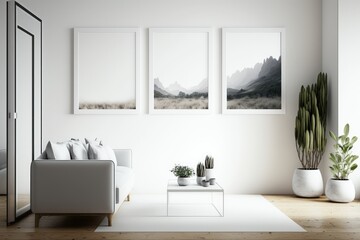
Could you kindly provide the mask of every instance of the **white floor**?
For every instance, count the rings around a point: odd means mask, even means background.
[[[167,214],[166,195],[134,195],[130,202],[124,202],[113,218],[113,226],[108,228],[106,218],[95,231],[97,232],[304,232],[305,230],[289,218],[269,202],[263,197],[259,195],[225,195],[225,216],[221,218],[214,207],[206,201],[207,196],[196,197],[192,199],[188,196],[182,199],[176,195],[170,198],[169,217]],[[217,198],[218,205],[221,211],[221,200]]]

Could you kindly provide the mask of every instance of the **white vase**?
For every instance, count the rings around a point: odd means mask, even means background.
[[[212,178],[215,178],[214,169],[205,169],[205,174],[207,182],[208,181]]]
[[[355,188],[353,183],[350,179],[346,180],[341,180],[333,179],[329,178],[326,184],[325,193],[327,197],[330,201],[344,203],[348,203],[353,201],[355,197]]]
[[[205,177],[198,177],[197,176],[196,181],[198,185],[202,185],[202,180],[205,180]]]
[[[306,197],[310,198],[315,197],[320,197],[323,193],[323,181],[321,173],[319,169],[305,169],[299,168],[294,171],[292,182],[292,187],[294,194],[300,197]]]
[[[179,186],[186,186],[190,184],[190,177],[178,177],[177,181]]]

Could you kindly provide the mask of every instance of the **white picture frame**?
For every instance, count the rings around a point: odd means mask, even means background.
[[[74,114],[138,114],[140,110],[140,33],[139,28],[74,28]]]
[[[213,30],[210,28],[149,28],[149,114],[205,114],[210,113],[212,101],[211,99],[212,95],[211,91],[213,59]]]
[[[222,28],[222,114],[285,114],[285,63],[286,59],[285,54],[285,28]],[[273,66],[271,72],[269,66]]]

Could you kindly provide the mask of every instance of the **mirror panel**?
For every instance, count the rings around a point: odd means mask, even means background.
[[[33,86],[33,36],[20,28],[17,28],[16,37],[16,87],[16,148],[16,210],[16,216],[20,215],[29,209],[25,209],[30,203],[30,167],[33,156]]]

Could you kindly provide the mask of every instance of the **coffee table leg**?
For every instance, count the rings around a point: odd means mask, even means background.
[[[224,217],[224,192],[223,190],[222,195],[223,207],[222,211],[223,211],[222,217]]]
[[[213,200],[213,194],[214,194],[212,191],[211,196],[211,203],[212,205],[218,213],[220,217],[224,217],[224,192],[222,192],[222,211],[221,213],[219,208],[221,207],[221,205],[220,203],[218,207],[217,207]]]

